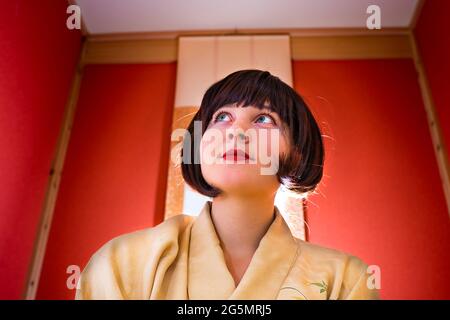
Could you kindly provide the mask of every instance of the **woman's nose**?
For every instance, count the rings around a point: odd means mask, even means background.
[[[247,143],[249,139],[249,137],[241,130],[233,130],[227,134],[228,139],[230,140],[237,139],[238,141]]]

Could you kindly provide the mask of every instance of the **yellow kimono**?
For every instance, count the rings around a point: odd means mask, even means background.
[[[293,237],[279,210],[275,207],[276,217],[260,242],[244,275],[236,288],[233,278],[228,269],[224,257],[210,214],[211,202],[207,201],[198,217],[183,215],[173,217],[154,227],[123,235],[109,241],[93,255],[81,275],[75,299],[256,299],[379,299],[378,290],[367,288],[367,265],[357,257],[335,250],[312,244]]]

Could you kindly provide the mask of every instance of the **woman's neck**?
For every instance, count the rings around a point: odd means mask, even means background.
[[[223,249],[226,253],[241,254],[247,254],[255,251],[258,246],[260,241],[269,228],[275,217],[274,210],[274,202],[275,194],[271,196],[258,196],[252,197],[246,196],[240,197],[221,195],[214,198],[212,205],[211,216]]]

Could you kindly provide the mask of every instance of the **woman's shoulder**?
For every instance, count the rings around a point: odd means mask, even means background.
[[[358,277],[367,272],[369,266],[364,260],[357,256],[348,252],[312,243],[299,239],[297,239],[299,249],[298,262],[306,266],[319,272],[325,270],[332,272],[335,276],[340,275],[346,278],[353,278]]]
[[[156,226],[120,235],[106,242],[92,255],[84,269],[79,280],[80,285],[77,290],[76,299],[117,299],[139,297],[139,294],[145,291],[145,283],[142,283],[142,275],[146,274],[145,269],[151,267],[150,261],[158,261],[162,256],[175,257],[179,246],[180,236],[193,220],[191,216],[179,215],[168,219]]]
[[[314,243],[297,238],[295,238],[299,247],[299,250],[301,250],[303,254],[308,255],[312,255],[316,257],[340,257],[344,255],[347,255],[347,253],[343,251],[322,245]]]
[[[299,252],[297,264],[302,272],[306,272],[310,277],[318,276],[327,279],[330,284],[333,284],[330,292],[330,298],[340,299],[344,297],[349,298],[378,298],[378,292],[367,287],[369,272],[369,267],[367,263],[356,255],[340,250],[304,241],[300,239],[296,239],[299,247]]]
[[[193,219],[191,216],[181,214],[172,217],[155,226],[122,234],[113,238],[102,245],[95,254],[96,255],[114,254],[119,255],[122,253],[139,250],[141,248],[146,251],[151,251],[150,248],[160,245],[169,245],[173,242],[177,242],[179,234],[183,232]]]

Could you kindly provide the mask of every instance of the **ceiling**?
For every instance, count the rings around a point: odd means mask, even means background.
[[[78,0],[73,1],[80,6],[83,21],[88,34],[101,34],[120,33],[198,31],[257,29],[305,29],[328,28],[365,28],[367,16],[366,9],[371,4],[379,5],[381,9],[381,22],[382,28],[401,28],[408,27],[412,20],[419,0],[227,0]]]

